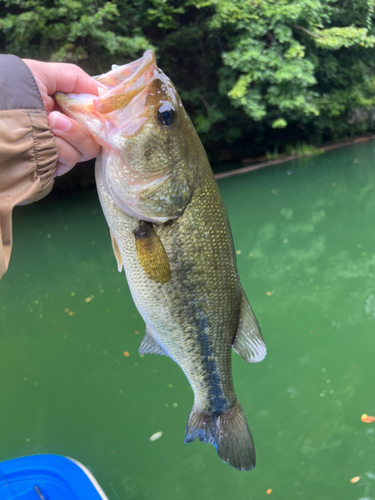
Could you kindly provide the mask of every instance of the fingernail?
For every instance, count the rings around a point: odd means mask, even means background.
[[[60,162],[58,162],[56,168],[55,176],[57,177],[61,176],[65,174],[73,168],[72,165],[66,165]]]
[[[55,111],[50,113],[48,118],[49,120],[49,124],[52,130],[54,131],[58,131],[63,132],[68,131],[71,127],[71,123],[69,119],[60,113]]]

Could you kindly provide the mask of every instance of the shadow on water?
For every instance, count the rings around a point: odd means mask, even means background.
[[[330,500],[375,499],[375,425],[361,422],[362,413],[375,414],[374,376],[375,280],[375,142],[368,142],[220,181],[219,186],[231,220],[241,281],[261,324],[268,349],[267,359],[259,365],[249,365],[233,353],[233,366],[236,391],[252,431],[257,451],[257,467],[249,473],[240,473],[221,463],[212,447],[197,442],[183,445],[185,425],[194,397],[179,367],[164,357],[152,356],[140,357],[137,352],[145,327],[132,301],[124,275],[117,272],[107,226],[94,190],[55,195],[32,206],[17,208],[14,215],[14,248],[10,269],[0,283],[0,404],[0,460],[35,453],[56,453],[73,457],[90,467],[111,500],[120,499],[262,499],[270,487],[273,497],[284,499]],[[150,436],[161,430],[161,438],[151,442]],[[353,476],[362,476],[356,485],[349,482]]]

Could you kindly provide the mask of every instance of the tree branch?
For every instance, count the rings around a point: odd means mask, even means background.
[[[315,38],[322,38],[319,35],[315,34],[303,27],[298,25],[294,25],[293,27],[297,29],[301,30],[305,32],[309,35]]]

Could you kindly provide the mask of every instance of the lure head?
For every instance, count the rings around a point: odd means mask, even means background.
[[[84,125],[104,148],[101,165],[107,188],[118,206],[131,216],[152,222],[161,223],[180,216],[191,198],[196,183],[196,168],[199,156],[203,149],[193,126],[170,79],[156,66],[154,53],[149,50],[138,60],[126,65],[113,67],[111,71],[95,78],[108,88],[99,97],[86,94],[75,95],[58,93],[54,96],[62,109],[69,115]]]

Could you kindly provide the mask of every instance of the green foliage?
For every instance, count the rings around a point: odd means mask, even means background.
[[[339,8],[334,1],[306,0],[295,1],[283,0],[260,0],[256,2],[245,0],[230,1],[212,0],[211,4],[216,6],[216,12],[209,24],[212,28],[224,30],[231,34],[228,45],[231,50],[223,52],[223,63],[231,68],[237,76],[236,81],[232,84],[232,75],[225,81],[220,82],[235,106],[241,107],[249,117],[256,121],[264,121],[274,128],[284,128],[289,121],[312,119],[320,115],[321,111],[316,71],[320,56],[316,48],[335,50],[357,46],[368,48],[374,46],[375,37],[368,34],[368,29],[351,26],[323,28],[324,24],[328,24]]]
[[[340,28],[322,29],[315,33],[316,38],[315,42],[318,46],[329,49],[334,50],[340,49],[342,47],[350,47],[355,45],[359,45],[363,47],[373,47],[375,43],[375,36],[368,36],[368,29],[364,28],[357,28],[350,26],[351,27]]]
[[[210,154],[222,160],[228,158],[228,147],[234,156],[256,156],[267,151],[286,151],[286,144],[294,143],[297,150],[303,150],[306,143],[332,140],[375,129],[373,110],[375,106],[375,59],[374,0],[66,0],[0,0],[0,50],[26,57],[78,63],[93,75],[108,70],[112,63],[122,64],[141,55],[145,49],[154,47],[161,67],[173,80]]]
[[[286,153],[287,155],[291,155],[295,154],[299,156],[306,156],[318,154],[321,154],[322,152],[320,149],[314,146],[309,145],[303,142],[299,142],[295,145],[290,147],[290,145],[286,147]]]
[[[176,7],[165,1],[156,0],[152,0],[153,8],[149,8],[147,12],[149,20],[153,21],[155,20],[158,27],[166,29],[174,29],[178,28],[178,20],[177,15],[186,13],[184,6]]]
[[[288,125],[287,124],[286,120],[282,118],[277,118],[272,124],[272,128],[276,129],[279,128],[284,128]]]
[[[142,51],[152,46],[149,41],[140,30],[134,30],[126,36],[119,32],[119,26],[124,25],[118,4],[114,1],[106,2],[99,0],[59,0],[55,1],[43,0],[13,0],[4,2],[5,6],[1,10],[6,13],[0,20],[0,30],[4,33],[6,42],[4,50],[15,53],[23,57],[37,57],[49,60],[75,62],[92,58],[104,59],[108,57],[124,53],[129,58],[135,57]],[[136,6],[132,6],[129,10],[134,11]]]
[[[278,149],[279,148],[275,147],[273,152],[266,151],[266,157],[268,161],[287,156],[292,155],[304,156],[308,156],[322,153],[322,150],[314,146],[307,144],[304,142],[298,142],[294,145],[287,145],[285,149],[283,154],[280,154]]]

